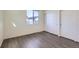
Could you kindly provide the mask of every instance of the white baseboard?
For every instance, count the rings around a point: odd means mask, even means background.
[[[6,39],[18,37],[28,35],[35,33],[42,32],[43,30],[42,31],[38,31],[25,34],[15,36],[9,37],[5,37],[4,40]]]
[[[3,40],[0,40],[0,47],[1,47]]]

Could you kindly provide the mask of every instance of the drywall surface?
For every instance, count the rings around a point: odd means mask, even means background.
[[[0,11],[0,46],[1,46],[3,39],[3,11]]]
[[[62,23],[61,30],[61,36],[71,39],[75,41],[79,41],[78,36],[79,34],[76,32],[79,32],[79,30],[76,29],[79,29],[79,22],[78,24],[79,20],[78,22],[79,18],[77,17],[79,17],[78,13],[79,14],[78,12],[74,10],[75,11],[71,10],[65,10],[61,12],[61,25]]]
[[[77,17],[76,24],[76,30],[77,36],[76,34],[77,38],[76,41],[78,41],[79,43],[79,10],[76,10],[76,19]]]
[[[26,14],[26,10],[7,10],[9,11],[5,11],[5,26],[4,24],[5,28],[4,32],[5,36],[4,34],[5,39],[14,37],[18,36],[25,35],[37,32],[44,31],[44,25],[43,21],[44,23],[43,11],[39,11],[39,23],[37,24],[32,24],[34,25],[27,24],[26,19],[27,21]]]
[[[59,11],[57,10],[48,10],[46,11],[45,22],[45,30],[49,32],[54,34],[59,35]]]

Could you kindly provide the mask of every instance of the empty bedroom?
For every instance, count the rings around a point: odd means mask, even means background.
[[[0,47],[3,48],[79,48],[79,10],[0,10]]]

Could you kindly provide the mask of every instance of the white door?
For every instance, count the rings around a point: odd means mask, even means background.
[[[77,41],[76,38],[77,40],[77,31],[76,33],[77,29],[76,24],[77,24],[77,20],[78,20],[76,16],[76,11],[70,10],[65,10],[61,12],[61,36],[71,39]]]
[[[45,13],[46,17],[45,15],[45,30],[51,33],[58,35],[59,33],[59,11],[57,10],[47,10]]]

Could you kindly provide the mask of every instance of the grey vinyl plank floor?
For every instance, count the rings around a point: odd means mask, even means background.
[[[50,33],[43,31],[45,32],[41,32],[28,35],[17,37],[15,38],[5,39],[2,44],[1,48],[79,48],[79,42],[76,42],[72,40],[66,38],[60,37],[57,36]]]

